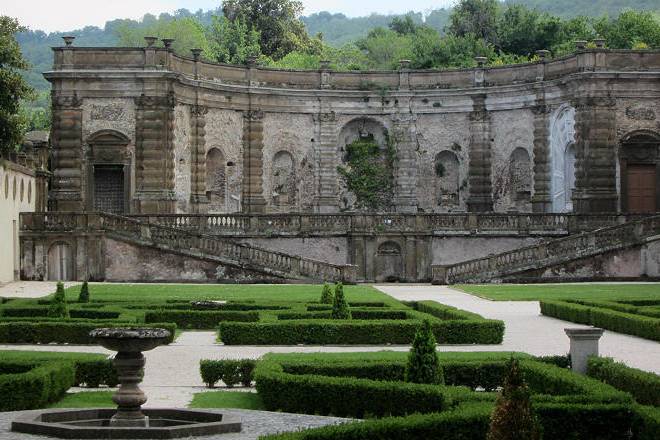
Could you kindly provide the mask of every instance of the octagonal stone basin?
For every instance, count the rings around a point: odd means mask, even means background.
[[[71,410],[44,410],[34,414],[19,417],[12,422],[12,431],[38,435],[52,436],[65,439],[166,439],[183,438],[237,432],[241,432],[241,422],[239,418],[225,415],[213,411],[178,409],[144,409],[144,413],[149,419],[149,427],[120,427],[110,426],[110,421],[116,410],[111,409],[73,409]]]

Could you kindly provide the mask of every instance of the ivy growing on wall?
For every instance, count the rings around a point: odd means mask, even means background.
[[[394,189],[394,176],[393,171],[396,154],[393,143],[389,138],[385,147],[379,146],[374,139],[373,134],[356,140],[350,144],[346,145],[345,157],[346,167],[338,166],[337,169],[347,188],[356,196],[356,208],[374,211],[386,210],[392,205]]]

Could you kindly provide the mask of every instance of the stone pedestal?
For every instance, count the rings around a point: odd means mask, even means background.
[[[110,426],[119,427],[148,427],[148,418],[141,412],[141,407],[147,400],[145,395],[138,385],[141,382],[145,363],[145,359],[142,353],[138,352],[118,352],[114,359],[113,364],[121,381],[121,385],[119,389],[112,397],[113,402],[117,403],[117,412],[110,420]]]
[[[598,342],[604,331],[605,330],[597,328],[577,329],[572,329],[568,328],[564,329],[570,340],[570,346],[571,366],[573,371],[582,374],[586,374],[587,368],[587,361],[589,356],[598,356]]]

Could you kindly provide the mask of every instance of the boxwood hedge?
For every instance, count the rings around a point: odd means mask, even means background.
[[[58,343],[81,344],[92,344],[94,343],[89,336],[90,331],[100,327],[122,327],[115,322],[104,322],[100,323],[91,321],[81,322],[59,321],[37,322],[20,322],[0,322],[0,343],[15,343],[38,344]],[[141,326],[164,328],[170,331],[171,335],[169,343],[174,340],[176,328],[176,324],[170,323],[152,323],[150,324],[141,324]]]
[[[647,316],[637,315],[600,307],[589,306],[566,301],[541,301],[541,310],[542,314],[577,323],[595,326],[614,331],[633,335],[653,340],[660,341],[660,319]]]
[[[255,322],[259,320],[259,314],[255,311],[208,311],[186,310],[156,310],[158,311],[146,312],[144,317],[145,323],[172,322],[181,328],[208,329],[214,329],[222,322]]]
[[[18,369],[22,371],[6,374],[0,374],[0,396],[4,396],[0,401],[0,411],[14,411],[39,408],[57,400],[75,383],[75,368],[73,362],[61,361],[54,361],[41,364],[29,363],[6,365],[0,369],[9,371]]]
[[[633,395],[636,401],[642,404],[656,406],[660,407],[660,376],[652,373],[629,367],[624,364],[616,362],[612,358],[592,357],[588,359],[587,375],[604,382],[620,390],[626,391]]]

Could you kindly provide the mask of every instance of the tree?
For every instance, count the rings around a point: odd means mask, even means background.
[[[261,53],[278,61],[292,51],[299,50],[312,53],[320,51],[320,41],[312,38],[308,35],[303,22],[298,18],[302,12],[303,8],[302,2],[297,0],[225,0],[223,4],[223,15],[232,22],[239,20],[247,24],[250,30],[259,32]]]
[[[333,304],[334,300],[333,294],[329,284],[328,283],[324,283],[320,300],[321,305],[322,304]]]
[[[606,39],[607,46],[611,48],[626,49],[630,49],[638,43],[644,43],[651,48],[660,48],[660,21],[652,13],[648,12],[630,10],[626,10],[619,15],[616,19],[609,19],[606,17],[596,20],[594,27],[597,33],[602,37]]]
[[[457,36],[463,36],[472,35],[483,39],[489,43],[493,44],[497,44],[497,22],[500,8],[497,0],[461,0],[455,7],[450,17],[450,21],[449,32]]]
[[[84,281],[81,288],[79,295],[78,302],[81,303],[88,303],[90,300],[90,296],[89,292],[88,283],[87,281]]]
[[[249,56],[261,56],[260,39],[260,35],[257,30],[249,28],[242,19],[238,18],[232,21],[224,17],[218,17],[214,17],[209,31],[210,51],[212,55],[212,59],[218,62],[234,64],[244,64]]]
[[[532,55],[536,50],[549,49],[559,42],[562,30],[562,21],[557,17],[553,17],[525,7],[520,5],[512,5],[505,9],[498,19],[497,28],[497,46],[502,52],[520,55]]]
[[[17,20],[6,16],[0,16],[0,153],[16,150],[21,143],[27,126],[26,116],[20,110],[21,100],[31,97],[33,91],[21,75],[21,70],[28,69],[28,64],[24,59],[14,34],[26,29],[19,24]]]
[[[487,440],[537,440],[541,439],[539,423],[533,411],[530,399],[530,392],[524,380],[518,360],[511,358],[508,363],[502,391],[498,397],[492,414]]]
[[[351,319],[351,313],[347,302],[344,296],[343,285],[340,281],[335,287],[334,298],[331,319]]]
[[[442,370],[439,364],[439,360],[436,349],[436,340],[429,321],[424,319],[422,327],[416,332],[411,349],[409,353],[405,373],[405,381],[408,382],[424,384],[444,384],[444,378]]]
[[[116,27],[116,31],[120,46],[132,46],[141,47],[145,45],[144,37],[149,36],[153,36],[160,39],[165,38],[175,39],[172,47],[175,52],[188,57],[192,56],[190,50],[196,48],[202,49],[203,56],[207,58],[212,58],[212,54],[205,27],[196,19],[191,17],[185,18],[160,19],[144,16],[142,26],[137,26],[132,22],[122,23]]]
[[[56,291],[50,305],[48,312],[48,317],[57,318],[69,318],[69,313],[67,305],[65,293],[63,284],[58,281]]]
[[[417,24],[415,23],[410,15],[407,15],[403,17],[394,17],[389,25],[389,29],[399,34],[404,35],[414,34],[417,28]]]

